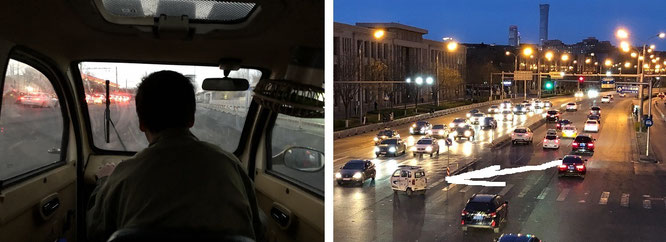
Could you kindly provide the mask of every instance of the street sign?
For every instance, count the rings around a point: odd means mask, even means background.
[[[646,127],[651,127],[653,124],[653,122],[651,118],[646,118],[644,122]]]
[[[638,86],[634,86],[618,85],[616,88],[617,92],[620,93],[638,93],[639,88]]]
[[[514,74],[514,80],[524,80],[522,81],[528,80],[532,80],[532,71],[515,71]]]
[[[549,72],[549,74],[552,80],[553,79],[563,79],[565,73],[563,72]]]
[[[505,86],[511,86],[512,84],[512,82],[510,81],[504,81],[501,83]]]
[[[446,146],[451,146],[452,144],[452,140],[449,138],[448,137],[445,141]]]

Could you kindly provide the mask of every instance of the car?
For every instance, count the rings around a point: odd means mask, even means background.
[[[599,122],[600,125],[601,120],[599,115],[597,115],[589,114],[587,117],[588,120],[595,120]]]
[[[462,126],[459,126],[455,128],[453,132],[450,133],[454,140],[464,139],[462,138],[464,138],[468,140],[474,140],[475,134],[475,132],[471,125],[466,125]]]
[[[507,121],[512,121],[514,115],[512,111],[507,109],[508,110],[503,110],[501,114],[501,116],[502,120]]]
[[[437,138],[443,138],[448,136],[449,128],[446,127],[446,125],[440,124],[436,124],[435,126],[434,124],[431,130],[431,136]]]
[[[525,104],[527,104],[531,102],[527,100],[524,100],[520,103],[524,105]]]
[[[580,156],[576,155],[567,155],[562,158],[562,163],[558,167],[558,177],[569,176],[576,176],[584,178],[586,174],[586,167],[585,162],[588,161]]]
[[[626,93],[619,93],[618,95],[621,97],[626,97]]]
[[[543,141],[543,145],[542,145],[544,149],[548,148],[559,149],[560,145],[560,138],[555,134],[556,135],[551,134],[547,134],[544,139]]]
[[[499,106],[501,110],[509,109],[509,111],[512,107],[514,105],[510,102],[512,101],[502,101],[504,102],[500,103],[500,106]]]
[[[466,115],[467,118],[469,118],[473,116],[471,115],[481,112],[477,109],[473,109],[469,111]]]
[[[562,137],[565,138],[575,138],[578,134],[576,127],[570,124],[563,127],[562,128]]]
[[[585,124],[584,128],[584,132],[599,132],[599,121],[595,120],[588,119]]]
[[[486,117],[481,121],[480,125],[480,128],[483,129],[493,129],[497,128],[497,122],[494,117]]]
[[[558,133],[559,132],[555,129],[547,129],[546,134],[547,135],[557,135]]]
[[[581,98],[585,96],[584,92],[580,91],[576,91],[578,92],[575,92],[574,97],[579,98]]]
[[[393,130],[389,128],[386,128],[386,129],[379,131],[377,134],[373,139],[375,145],[379,144],[382,141],[389,138],[400,138],[400,136],[397,131]]]
[[[496,114],[500,112],[500,107],[496,105],[493,105],[488,108],[488,114]]]
[[[522,143],[526,143],[529,144],[533,142],[533,133],[530,128],[522,127],[517,127],[511,134],[511,138],[512,144]]]
[[[534,111],[535,107],[536,106],[534,106],[530,103],[526,103],[528,104],[524,104],[524,106],[527,112],[531,112]]]
[[[52,96],[48,94],[44,93],[32,93],[19,97],[19,102],[21,105],[35,107],[40,107],[44,108],[49,107],[56,107],[58,103],[58,100]]]
[[[601,99],[601,103],[610,103],[611,99],[610,96],[603,96]]]
[[[513,109],[513,114],[518,115],[525,114],[529,111],[525,105],[526,104],[517,104],[519,105],[515,105],[515,107]]]
[[[503,234],[498,238],[493,241],[497,242],[541,242],[541,240],[535,236],[530,234],[514,234],[511,233],[507,234]]]
[[[595,146],[595,139],[588,135],[577,135],[573,142],[572,143],[572,152],[594,152]]]
[[[570,102],[571,103],[567,103],[566,107],[566,111],[577,111],[578,108],[576,103]]]
[[[557,122],[559,120],[561,113],[557,110],[548,110],[546,113],[546,121],[549,122]]]
[[[601,116],[601,108],[597,106],[592,106],[590,109],[590,113],[588,114],[592,115],[596,115]]]
[[[662,92],[659,92],[657,96],[662,99],[664,99],[666,97],[666,93]]]
[[[101,104],[106,103],[106,100],[105,95],[101,94],[93,94],[92,96],[93,104]]]
[[[409,128],[410,134],[428,134],[432,128],[432,124],[426,121],[418,121],[414,123],[413,123],[411,127]]]
[[[400,165],[393,173],[390,180],[391,187],[395,195],[399,192],[406,192],[407,195],[410,196],[415,192],[419,191],[423,191],[422,195],[425,195],[425,191],[427,187],[427,179],[425,171],[421,166]]]
[[[546,101],[543,102],[543,106],[546,108],[551,108],[553,106],[551,102],[551,101],[546,100]]]
[[[362,186],[366,179],[370,179],[374,181],[376,177],[376,171],[374,163],[369,160],[350,160],[335,174],[335,178],[338,185],[349,184],[354,184]]]
[[[463,231],[467,231],[469,227],[476,228],[492,228],[495,233],[499,233],[501,224],[506,222],[508,211],[508,203],[502,196],[495,194],[474,194],[467,202],[461,213],[461,225]]]
[[[390,138],[382,141],[374,148],[374,152],[377,158],[381,155],[390,156],[398,156],[398,154],[405,154],[406,152],[406,144],[401,139],[397,138]]]
[[[474,114],[469,118],[471,124],[474,125],[479,125],[480,123],[486,116],[484,113],[479,112]]]
[[[417,155],[421,156],[424,154],[429,154],[430,157],[433,157],[435,155],[439,156],[439,151],[440,151],[438,143],[436,139],[428,137],[424,137],[424,138],[419,139],[413,147],[411,147],[411,151],[413,152],[413,156]]]
[[[572,124],[572,122],[570,120],[566,119],[562,119],[558,120],[556,125],[556,129],[561,130],[562,130],[562,128],[568,125]]]
[[[544,107],[544,105],[542,101],[540,100],[534,100],[533,103],[532,103],[535,108],[539,107],[540,108]]]
[[[452,131],[457,127],[462,127],[468,124],[468,120],[463,118],[455,118],[449,125],[449,127],[451,130]]]

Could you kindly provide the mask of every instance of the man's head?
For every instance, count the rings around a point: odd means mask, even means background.
[[[136,96],[136,110],[142,131],[149,131],[152,133],[158,133],[168,128],[189,128],[193,126],[196,106],[195,101],[194,87],[190,80],[178,72],[170,71],[159,71],[151,74],[145,78],[139,85]]]

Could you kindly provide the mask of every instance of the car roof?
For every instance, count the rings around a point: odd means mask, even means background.
[[[369,160],[351,160],[347,162],[347,164],[352,163],[352,164],[357,163],[364,163]]]
[[[421,166],[402,165],[400,165],[399,167],[398,165],[398,170],[423,170]]]
[[[470,202],[489,202],[493,200],[497,195],[491,194],[475,194],[470,200]]]

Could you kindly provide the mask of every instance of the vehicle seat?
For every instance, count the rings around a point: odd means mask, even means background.
[[[178,241],[207,242],[227,241],[234,242],[253,242],[256,240],[240,235],[232,235],[227,233],[204,231],[186,230],[164,229],[154,229],[132,228],[126,228],[115,231],[106,242],[127,242],[150,241],[159,241],[163,242]]]

